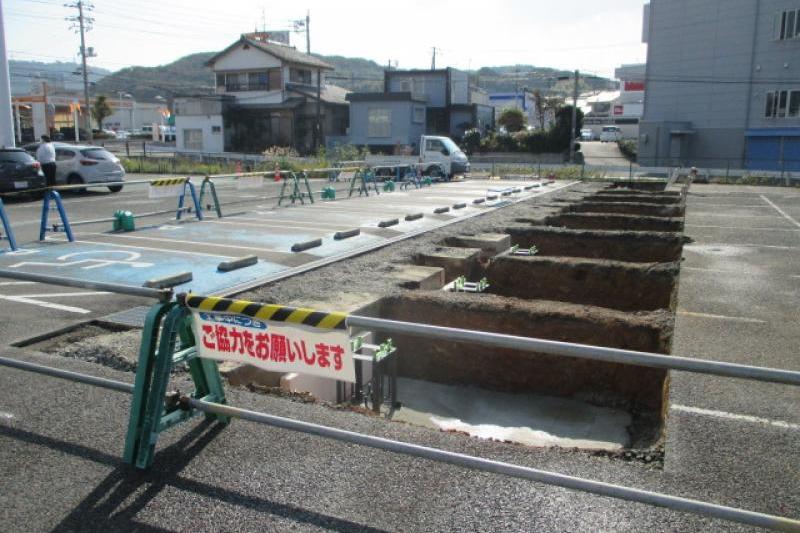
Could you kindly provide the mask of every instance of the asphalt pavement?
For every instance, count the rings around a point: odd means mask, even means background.
[[[220,531],[287,530],[310,531],[749,531],[743,526],[426,461],[238,421],[225,428],[196,423],[181,425],[162,436],[154,469],[142,474],[120,463],[129,403],[128,396],[3,368],[0,375],[0,521],[6,531]],[[394,439],[422,444],[547,470],[796,518],[800,517],[800,393],[796,388],[673,372],[664,469],[570,450],[533,448],[487,441],[396,423],[358,413],[233,388],[227,394],[232,405]],[[800,370],[797,352],[800,336],[796,308],[800,279],[800,195],[792,189],[697,185],[689,196],[686,234],[694,240],[684,250],[673,354]],[[85,362],[6,347],[1,354],[130,382],[134,375]],[[189,388],[179,377],[174,386]]]

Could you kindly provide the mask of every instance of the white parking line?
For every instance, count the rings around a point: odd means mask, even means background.
[[[0,286],[10,286],[25,285],[29,285],[34,284],[37,282],[27,281],[14,281],[12,282],[0,282]]]
[[[676,314],[683,316],[699,318],[708,318],[713,319],[735,321],[742,322],[764,324],[768,322],[758,319],[746,317],[731,316],[694,312],[683,310],[678,310]]]
[[[0,300],[4,300],[19,303],[23,303],[37,306],[51,309],[58,310],[80,314],[87,314],[92,311],[82,308],[62,305],[30,298],[18,296],[14,296],[0,295]]]
[[[792,423],[784,421],[770,419],[748,415],[745,415],[721,411],[705,409],[675,404],[670,407],[671,410],[681,412],[713,417],[718,418],[737,421],[754,423],[776,427],[784,429],[800,430],[800,424]]]
[[[762,194],[760,197],[778,212],[780,215],[793,224],[798,227],[800,227],[800,223],[785,212],[781,208],[775,204]]]
[[[93,244],[112,247],[128,248],[132,249],[175,253],[190,255],[195,255],[226,259],[234,258],[234,256],[229,256],[192,251],[188,251],[171,248],[159,248],[136,245],[127,245],[116,243],[86,240],[80,240],[76,239],[74,242],[89,244]],[[113,237],[113,235],[102,233],[82,233],[81,236],[102,236]],[[48,237],[47,241],[68,242],[66,239],[55,239]]]
[[[283,253],[286,255],[296,255],[283,250],[237,245],[230,245],[207,242],[200,242],[184,240],[149,237],[115,234],[114,238],[141,240],[157,242],[178,243],[199,246],[217,247],[229,249],[238,249],[249,250],[273,253]],[[107,235],[100,233],[90,233],[87,235]],[[178,250],[172,249],[159,251],[164,251],[177,252]],[[131,246],[131,248],[142,248],[138,246]],[[196,252],[185,252],[194,254]]]

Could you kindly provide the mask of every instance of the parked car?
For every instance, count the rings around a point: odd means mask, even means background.
[[[119,130],[115,132],[116,134],[116,139],[119,140],[125,140],[129,138],[130,134],[128,131],[123,130]]]
[[[603,126],[600,136],[600,142],[616,142],[622,139],[622,134],[620,128],[617,126],[609,125],[611,126]]]
[[[590,141],[594,140],[594,134],[591,128],[583,128],[580,132],[580,139],[583,140]]]
[[[45,186],[45,178],[40,165],[29,153],[20,148],[4,148],[0,150],[0,192],[10,192],[23,191],[40,188]]]
[[[91,184],[96,183],[110,183],[124,181],[125,172],[118,158],[104,148],[94,146],[72,145],[65,145],[61,144],[55,146],[56,152],[56,184],[68,184],[73,185],[85,183]],[[123,184],[108,185],[110,192],[118,192],[122,190]]]

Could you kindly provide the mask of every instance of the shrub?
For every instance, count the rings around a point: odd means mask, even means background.
[[[504,127],[508,133],[513,133],[518,132],[524,129],[526,121],[525,116],[521,110],[517,108],[506,108],[501,113],[497,121],[497,123]]]
[[[480,149],[482,141],[480,131],[477,129],[470,129],[464,132],[464,136],[462,142],[462,147],[465,152],[469,155],[471,155]]]

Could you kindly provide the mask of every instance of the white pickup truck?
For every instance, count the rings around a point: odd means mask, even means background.
[[[448,180],[457,175],[465,175],[469,173],[470,165],[466,155],[449,137],[423,135],[420,140],[420,153],[406,156],[371,155],[366,157],[366,163],[372,167],[391,166],[414,166],[420,168],[424,175]]]

